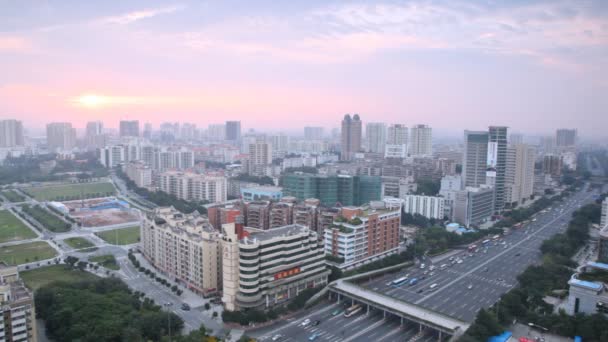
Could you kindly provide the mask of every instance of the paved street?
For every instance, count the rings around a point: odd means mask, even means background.
[[[533,222],[496,241],[487,243],[485,248],[480,244],[478,252],[462,251],[451,259],[433,264],[431,260],[425,261],[425,269],[411,268],[395,274],[389,274],[362,284],[365,288],[448,315],[454,318],[469,322],[473,321],[480,308],[492,306],[503,294],[516,285],[518,275],[530,265],[540,260],[540,246],[542,242],[557,233],[565,230],[573,212],[581,205],[590,202],[598,193],[582,191],[562,204],[556,205],[549,211],[537,215]],[[391,282],[403,276],[408,276],[408,281],[400,285],[395,285]],[[417,283],[410,285],[409,281],[417,277]],[[435,269],[430,271],[432,265]]]

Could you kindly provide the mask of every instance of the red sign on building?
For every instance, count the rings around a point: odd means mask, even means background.
[[[289,277],[297,274],[300,273],[300,267],[296,267],[291,269],[279,272],[274,275],[274,279],[276,280]]]

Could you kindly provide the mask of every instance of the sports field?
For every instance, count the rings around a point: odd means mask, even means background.
[[[0,210],[0,243],[35,238],[37,235],[21,221],[17,217],[7,210]]]
[[[25,190],[29,195],[40,201],[64,201],[91,198],[111,196],[115,194],[115,188],[111,183],[105,182],[99,183],[87,183],[69,184],[38,187],[29,188]]]
[[[102,239],[111,244],[118,245],[124,245],[131,244],[135,243],[139,241],[140,233],[140,228],[141,227],[137,226],[132,227],[117,229],[96,233]]]
[[[42,241],[36,241],[22,244],[0,247],[0,261],[2,261],[9,265],[17,265],[35,261],[49,259],[55,257],[57,254],[55,250],[47,243]]]
[[[33,270],[20,272],[20,277],[25,283],[27,287],[34,291],[43,286],[55,281],[74,282],[85,280],[97,279],[98,277],[90,273],[76,269],[72,269],[65,265],[53,265],[51,266],[43,267]]]

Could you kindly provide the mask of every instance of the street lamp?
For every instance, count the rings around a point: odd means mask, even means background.
[[[168,328],[169,338],[169,342],[171,342],[171,331],[170,320],[170,316],[171,312],[169,308],[170,306],[171,308],[172,304],[171,302],[168,302],[164,304],[165,308],[166,306],[168,311],[167,313],[168,321]]]

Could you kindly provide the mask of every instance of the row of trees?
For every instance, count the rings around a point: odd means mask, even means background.
[[[206,202],[191,202],[179,199],[173,195],[160,191],[150,191],[147,189],[138,187],[133,181],[129,179],[125,173],[118,166],[115,170],[117,176],[121,178],[125,182],[128,189],[133,191],[147,200],[159,206],[173,206],[178,210],[185,213],[191,213],[195,210],[202,214],[206,214],[207,210],[203,205],[208,203]]]
[[[255,176],[247,174],[239,174],[239,175],[233,178],[234,179],[241,181],[255,183],[262,185],[274,185],[274,182],[272,178],[267,176]]]
[[[585,206],[575,212],[566,231],[556,235],[542,244],[541,249],[543,256],[541,264],[528,267],[518,278],[519,286],[505,294],[492,310],[481,310],[474,323],[460,341],[478,341],[485,340],[490,336],[498,334],[515,319],[524,322],[533,322],[548,329],[552,332],[565,336],[582,336],[583,340],[598,341],[608,341],[608,330],[604,329],[608,324],[608,318],[600,314],[568,316],[562,310],[554,314],[554,307],[543,300],[546,295],[552,295],[563,293],[576,264],[570,259],[587,242],[590,224],[599,222],[601,210],[598,203],[593,203]]]
[[[55,232],[64,232],[70,230],[71,224],[65,222],[50,212],[43,208],[39,205],[29,206],[31,205],[24,205],[21,207],[23,212],[30,216],[37,221],[43,226],[50,231]]]
[[[138,271],[155,280],[162,285],[166,286],[174,293],[180,297],[184,290],[179,289],[177,285],[173,285],[165,279],[156,275],[153,271],[142,266],[140,263],[130,251],[128,257],[132,264],[136,267]]]

